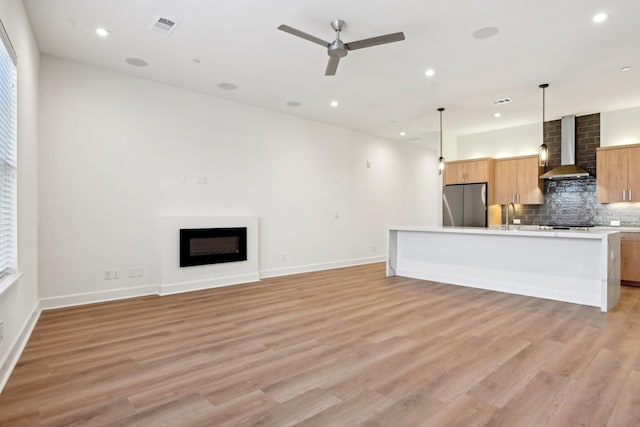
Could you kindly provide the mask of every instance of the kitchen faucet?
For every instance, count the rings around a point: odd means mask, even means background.
[[[510,203],[506,205],[506,223],[505,230],[509,230],[509,213],[510,207],[513,207],[513,215],[515,218],[515,205],[512,203]]]

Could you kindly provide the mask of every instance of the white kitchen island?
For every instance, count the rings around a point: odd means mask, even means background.
[[[605,312],[617,303],[620,293],[620,233],[600,230],[584,231],[524,231],[471,228],[427,227],[390,227],[388,233],[387,276],[400,276],[537,297],[598,307]]]

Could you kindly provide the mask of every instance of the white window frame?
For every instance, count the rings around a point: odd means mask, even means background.
[[[18,271],[17,254],[17,179],[18,173],[17,150],[17,56],[10,41],[2,21],[0,19],[0,85],[9,84],[0,88],[0,295],[16,282],[21,275]]]

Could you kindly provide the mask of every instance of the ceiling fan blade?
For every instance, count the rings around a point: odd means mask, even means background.
[[[397,32],[399,33],[394,33],[375,37],[352,42],[345,43],[345,47],[349,50],[353,50],[389,43],[394,42],[401,41],[405,39],[404,32]]]
[[[338,57],[330,57],[325,73],[326,76],[334,76],[337,70],[340,58]]]
[[[320,45],[324,47],[328,47],[330,43],[316,37],[291,27],[283,24],[278,27],[279,30],[283,31],[298,37],[302,38]]]

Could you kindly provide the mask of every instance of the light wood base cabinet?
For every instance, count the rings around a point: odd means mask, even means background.
[[[640,233],[623,233],[621,243],[621,279],[627,281],[640,282]]]

